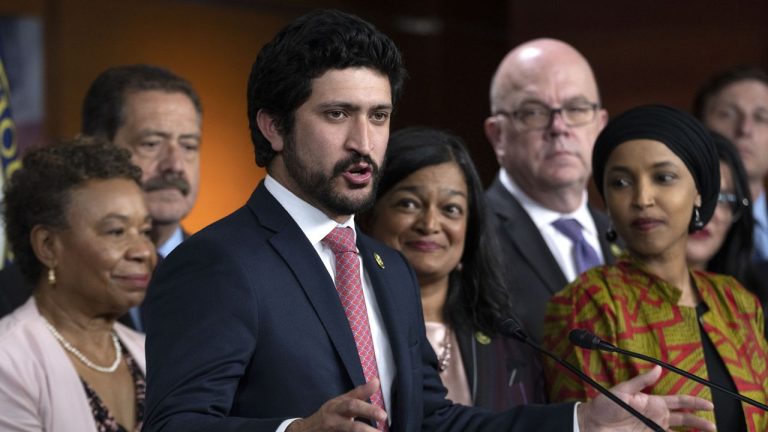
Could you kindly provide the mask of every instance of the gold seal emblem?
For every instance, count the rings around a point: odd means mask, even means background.
[[[483,345],[487,345],[491,342],[491,338],[483,333],[479,331],[475,333],[475,338],[479,343]]]
[[[375,260],[377,264],[381,269],[385,269],[385,266],[383,260],[379,254],[374,252],[373,255]]]

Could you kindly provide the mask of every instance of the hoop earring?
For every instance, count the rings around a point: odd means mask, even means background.
[[[53,268],[49,268],[48,271],[47,277],[49,285],[54,286],[56,283],[56,276],[55,269]]]
[[[702,229],[705,225],[701,218],[699,208],[698,206],[694,207],[694,213],[693,220],[691,224],[693,231],[697,231]]]
[[[605,233],[605,239],[610,243],[611,243],[615,242],[617,238],[617,234],[613,227],[612,221],[609,221],[609,225]]]

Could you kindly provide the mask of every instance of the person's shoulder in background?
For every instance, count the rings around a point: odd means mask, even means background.
[[[11,264],[4,266],[0,272],[0,318],[4,317],[23,304],[29,299],[32,293],[32,286],[23,276],[20,271],[18,266]]]

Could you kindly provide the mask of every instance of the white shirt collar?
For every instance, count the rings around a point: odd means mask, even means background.
[[[167,241],[161,245],[157,248],[157,252],[161,257],[166,258],[179,244],[183,242],[183,232],[181,227],[179,224]]]
[[[502,185],[515,197],[531,218],[535,225],[541,230],[545,227],[550,227],[552,223],[561,218],[572,218],[577,220],[582,227],[589,235],[594,236],[598,235],[596,226],[587,205],[588,199],[588,195],[586,189],[583,193],[583,197],[580,206],[574,211],[570,213],[561,213],[547,208],[531,198],[521,189],[507,172],[502,168],[499,173],[499,178]]]
[[[320,243],[323,238],[337,226],[352,227],[356,239],[354,216],[351,216],[345,223],[339,223],[331,219],[321,211],[300,198],[281,184],[275,179],[268,174],[264,180],[264,185],[267,189],[284,209],[288,212],[308,239],[312,245],[316,245]]]

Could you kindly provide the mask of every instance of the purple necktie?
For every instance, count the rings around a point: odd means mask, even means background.
[[[586,241],[582,234],[582,228],[578,221],[572,218],[562,218],[552,223],[553,226],[572,241],[574,245],[573,250],[573,256],[577,271],[580,274],[594,267],[602,264],[602,263],[594,248]]]

